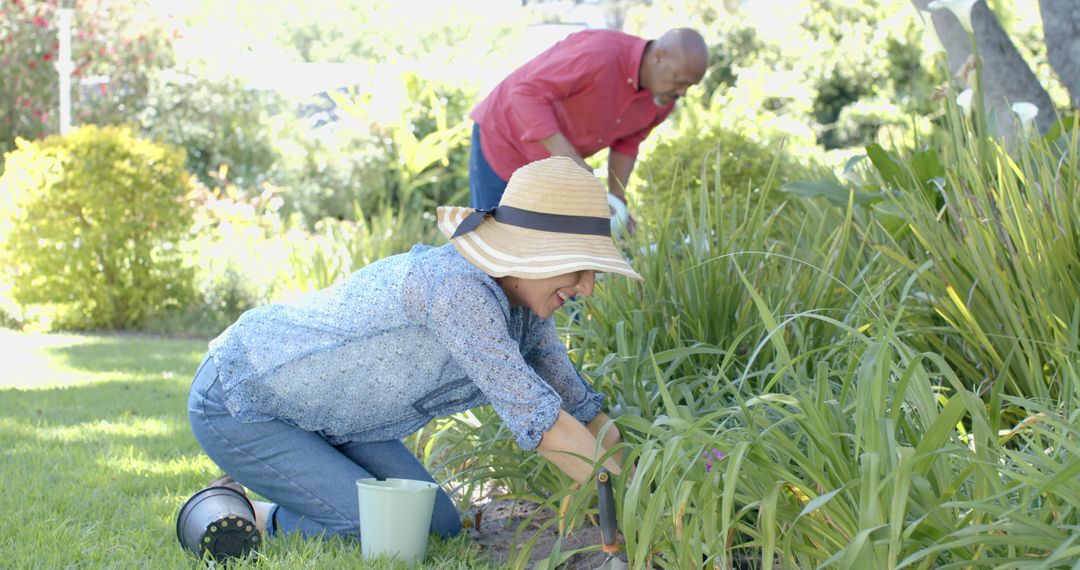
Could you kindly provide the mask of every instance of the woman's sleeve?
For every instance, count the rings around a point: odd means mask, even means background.
[[[534,449],[555,422],[561,405],[560,395],[526,363],[520,352],[519,342],[509,336],[505,312],[500,299],[488,285],[471,275],[450,275],[431,290],[428,305],[428,324],[438,340],[485,395],[511,431],[522,449]]]
[[[525,360],[538,374],[550,384],[561,397],[564,409],[570,414],[584,424],[589,423],[600,411],[603,401],[603,396],[595,391],[583,378],[571,360],[564,345],[560,342],[552,317],[538,323],[532,333],[539,336],[535,347],[526,354]]]

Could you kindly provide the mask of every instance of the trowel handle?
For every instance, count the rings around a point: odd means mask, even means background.
[[[601,469],[597,475],[599,518],[603,542],[603,551],[610,553],[618,551],[617,528],[614,497],[611,481],[611,474],[605,469]]]

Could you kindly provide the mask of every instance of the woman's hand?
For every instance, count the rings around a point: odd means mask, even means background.
[[[561,409],[554,425],[545,433],[537,449],[539,453],[579,484],[589,481],[593,474],[595,462],[605,454],[606,446],[598,446],[596,436],[592,430]],[[615,459],[610,457],[602,464],[609,471],[618,475],[621,471],[621,467]],[[617,430],[613,426],[605,435],[605,442],[612,433],[621,442]],[[590,422],[590,426],[597,425],[601,427],[608,421],[604,415],[604,422],[597,423],[597,418]]]
[[[595,438],[599,438],[602,431],[604,431],[603,440],[601,444],[605,451],[619,445],[622,441],[621,435],[613,420],[608,417],[605,413],[599,412],[596,416],[587,426],[588,430],[592,433]],[[621,448],[615,452],[614,457],[617,463],[623,464],[623,454]],[[605,432],[604,427],[611,425]]]

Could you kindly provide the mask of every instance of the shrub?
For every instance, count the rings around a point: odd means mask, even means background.
[[[862,143],[877,141],[880,129],[886,126],[901,127],[896,130],[900,133],[907,132],[906,126],[910,123],[911,119],[900,106],[881,99],[861,99],[848,105],[841,110],[836,121],[836,139],[842,147],[852,146]]]
[[[326,112],[338,119],[313,131],[297,130],[297,134],[288,136],[290,148],[281,148],[283,172],[279,182],[289,189],[286,199],[286,212],[301,212],[311,229],[323,217],[353,220],[356,213],[374,214],[389,208],[401,212],[431,212],[437,205],[467,203],[468,175],[468,139],[471,125],[464,117],[474,97],[457,86],[406,74],[401,77],[408,104],[395,119],[373,117],[369,105],[372,94],[359,88],[326,93],[336,106]]]
[[[292,271],[292,279],[288,289],[295,291],[308,291],[328,287],[338,280],[382,258],[405,252],[418,243],[437,244],[446,243],[438,232],[433,213],[427,212],[407,212],[401,215],[389,207],[369,215],[357,207],[356,222],[326,218],[317,222],[313,232],[302,236],[307,239],[294,239],[290,241],[289,265]]]
[[[355,212],[354,203],[362,201],[372,202],[389,194],[393,188],[392,151],[389,144],[366,132],[353,132],[338,121],[316,127],[310,126],[311,118],[291,117],[284,113],[276,121],[275,151],[279,157],[276,167],[276,183],[287,189],[283,213],[299,213],[311,228],[321,218],[353,219]]]
[[[185,198],[192,211],[193,223],[189,239],[184,242],[182,248],[184,257],[192,261],[194,294],[190,302],[170,310],[157,313],[144,324],[147,331],[175,335],[214,336],[233,322],[246,310],[273,300],[286,288],[291,279],[287,264],[291,239],[304,239],[303,232],[290,231],[288,222],[279,215],[282,204],[281,190],[266,183],[260,193],[242,189],[221,177],[210,187],[191,176],[191,188]]]
[[[662,226],[670,225],[671,216],[681,216],[684,193],[696,191],[703,185],[702,170],[709,172],[704,181],[709,193],[720,187],[729,195],[745,196],[747,188],[758,188],[765,184],[774,162],[778,163],[774,178],[781,183],[802,169],[799,164],[785,155],[777,155],[782,152],[779,144],[770,147],[738,132],[712,127],[700,129],[688,129],[686,133],[676,138],[663,138],[634,171],[644,181],[643,192],[639,193],[639,201],[651,203],[653,207],[640,210],[645,217],[652,211],[655,221]]]
[[[160,73],[151,82],[145,109],[137,116],[143,131],[151,136],[184,148],[187,154],[187,169],[198,176],[204,184],[212,184],[212,173],[225,164],[228,168],[229,178],[242,187],[254,187],[272,171],[279,157],[268,132],[270,125],[269,116],[279,108],[281,103],[275,95],[256,91],[233,79],[214,80],[173,73]]]
[[[191,224],[191,212],[181,199],[187,190],[183,151],[134,137],[129,128],[86,126],[67,136],[52,136],[35,143],[17,140],[17,150],[7,154],[7,168],[0,182],[11,193],[10,230],[4,253],[12,277],[13,297],[21,304],[52,304],[58,309],[56,326],[79,329],[122,329],[136,327],[150,314],[184,302],[190,295],[191,271],[185,268],[178,244]]]

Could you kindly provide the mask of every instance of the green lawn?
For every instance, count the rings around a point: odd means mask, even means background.
[[[29,334],[0,330],[0,344],[6,357],[0,377],[0,476],[5,483],[0,501],[0,568],[193,568],[195,560],[179,547],[175,534],[175,513],[186,497],[216,475],[218,469],[199,449],[186,420],[186,394],[191,378],[205,350],[206,341],[121,336]],[[229,566],[268,568],[331,568],[394,567],[390,564],[362,565],[359,543],[349,540],[308,541],[286,538],[269,541],[259,562]],[[437,568],[474,568],[483,565],[475,548],[464,537],[450,542],[432,542],[426,562]]]

